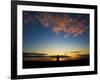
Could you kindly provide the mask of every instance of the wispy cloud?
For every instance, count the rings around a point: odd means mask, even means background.
[[[81,53],[83,51],[73,51],[70,53]]]
[[[56,14],[52,15],[51,13],[40,13],[33,15],[27,13],[25,17],[24,18],[24,23],[27,24],[29,22],[35,21],[36,20],[40,22],[43,26],[47,28],[50,27],[52,27],[49,29],[53,30],[51,31],[57,34],[59,34],[61,32],[65,33],[64,34],[64,38],[66,38],[70,35],[74,36],[75,37],[76,37],[80,35],[88,29],[88,25],[86,28],[86,24],[85,26],[81,20],[80,21],[80,16],[76,18],[73,18],[69,16],[66,14],[67,15],[64,14],[60,15]],[[84,18],[83,21],[85,21]]]

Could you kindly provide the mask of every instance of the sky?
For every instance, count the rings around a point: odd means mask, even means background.
[[[70,51],[71,55],[73,52],[74,54],[78,53],[85,54],[89,54],[89,14],[70,13],[66,13],[50,12],[43,12],[27,11],[23,11],[23,52],[26,53],[44,53],[48,55],[57,55],[55,54],[63,55],[68,54]]]

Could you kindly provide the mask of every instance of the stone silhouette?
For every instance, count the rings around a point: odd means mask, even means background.
[[[61,56],[57,55],[57,62],[59,62],[59,57]]]

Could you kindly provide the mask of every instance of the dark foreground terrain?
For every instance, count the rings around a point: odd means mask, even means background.
[[[71,66],[69,67],[74,66],[84,66],[89,65],[89,57],[86,57],[82,58],[78,60],[73,60],[59,61],[23,61],[23,68],[39,68],[52,67],[62,67],[67,66],[65,67]]]

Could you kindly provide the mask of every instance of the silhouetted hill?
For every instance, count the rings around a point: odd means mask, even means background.
[[[89,55],[83,55],[83,57],[79,59],[74,60],[70,60],[58,61],[41,61],[43,60],[39,61],[35,61],[30,59],[31,60],[23,60],[23,68],[38,68],[51,67],[62,67],[67,66],[65,67],[71,66],[69,67],[74,66],[84,66],[89,65]],[[30,54],[29,52],[29,55],[33,55],[32,56],[28,56],[28,55],[27,53],[27,56],[25,52],[24,58],[28,57],[29,58],[34,58],[32,59],[40,57],[39,58],[41,59],[44,57],[56,58],[57,56],[48,56],[43,54],[41,55],[37,55],[39,56],[32,54],[34,53]],[[59,56],[61,58],[65,58],[70,56]],[[26,55],[26,56],[25,57],[25,55]],[[41,58],[41,57],[42,57],[42,58]]]

